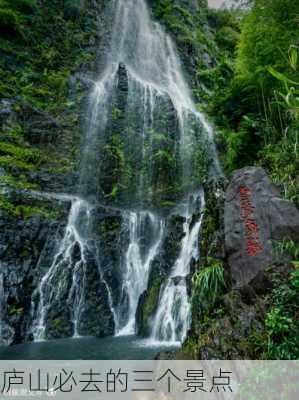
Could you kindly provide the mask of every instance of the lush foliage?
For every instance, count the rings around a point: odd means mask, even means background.
[[[235,15],[235,25],[228,21],[224,21],[225,26],[236,29],[239,23],[240,38],[229,47],[218,40],[219,51],[218,60],[218,65],[222,65],[224,55],[235,61],[230,64],[231,69],[220,70],[220,81],[222,81],[222,90],[219,90],[219,76],[216,80],[218,90],[214,91],[208,99],[208,110],[219,128],[218,142],[222,153],[223,164],[228,172],[246,165],[259,164],[266,168],[274,182],[283,185],[285,194],[289,198],[298,203],[298,133],[299,124],[298,117],[298,84],[299,80],[298,55],[299,4],[290,0],[275,0],[270,2],[265,0],[254,0],[252,9],[241,19],[239,15]],[[223,27],[214,23],[217,38],[221,34]]]
[[[89,46],[90,38],[96,37],[96,28],[91,9],[82,9],[82,2],[76,0],[52,1],[46,0],[37,4],[36,0],[0,0],[0,27],[1,31],[0,42],[0,90],[1,106],[4,110],[2,116],[10,115],[7,119],[1,120],[0,135],[0,184],[15,189],[39,189],[37,173],[58,174],[66,173],[73,168],[75,161],[75,152],[71,146],[72,139],[66,135],[75,135],[78,118],[78,113],[73,102],[69,100],[69,78],[72,73],[95,58],[95,51]],[[0,206],[11,214],[28,216],[30,214],[48,215],[36,207],[15,203],[10,199],[1,195]],[[37,125],[37,131],[44,129],[51,139],[43,139],[43,135],[37,132],[37,140],[31,135],[30,124],[35,130]],[[60,125],[69,128],[72,134],[64,134],[64,138],[60,138],[58,132]],[[46,121],[55,121],[55,128],[48,127]],[[65,141],[55,145],[54,138]]]
[[[291,276],[288,282],[280,286],[274,290],[272,299],[274,303],[273,308],[268,313],[265,322],[267,337],[267,343],[265,346],[265,350],[264,357],[268,359],[298,359],[299,353],[299,326],[297,318],[298,308],[296,305],[299,293],[299,272],[297,269]]]
[[[298,359],[299,355],[299,332],[298,309],[299,287],[299,246],[293,242],[286,240],[277,244],[277,251],[280,256],[287,254],[291,259],[294,269],[290,274],[287,280],[283,284],[278,276],[275,280],[275,288],[269,297],[268,302],[270,308],[266,316],[265,324],[266,330],[266,340],[264,353],[264,357],[268,359]]]
[[[219,151],[223,166],[228,174],[238,168],[249,165],[260,165],[265,168],[273,181],[281,187],[285,196],[299,205],[299,168],[298,145],[299,115],[299,35],[299,3],[288,0],[253,0],[251,9],[242,12],[230,11],[209,11],[206,17],[218,48],[212,53],[216,60],[207,69],[197,65],[197,74],[199,78],[194,90],[198,96],[206,101],[205,109],[214,121],[217,131],[217,139]],[[268,278],[273,287],[267,289],[266,294],[258,296],[257,303],[254,307],[260,320],[248,336],[238,339],[229,337],[230,326],[221,328],[221,324],[228,323],[227,314],[232,328],[238,326],[242,305],[238,309],[240,300],[236,291],[230,291],[224,295],[223,268],[212,256],[217,253],[212,233],[220,229],[215,216],[217,208],[210,204],[204,219],[201,255],[201,267],[207,266],[196,273],[193,279],[193,332],[186,344],[187,351],[195,357],[202,357],[201,349],[211,349],[215,340],[225,343],[224,348],[228,352],[236,348],[248,358],[281,359],[297,359],[299,351],[298,298],[298,246],[289,240],[277,244],[278,262],[269,272]],[[213,309],[205,308],[205,304],[214,304]],[[199,82],[204,82],[205,89],[200,86]]]
[[[84,53],[81,46],[87,43],[94,32],[92,28],[83,32],[84,24],[83,16],[79,20],[66,19],[63,7],[57,2],[44,2],[43,6],[35,7],[35,1],[29,0],[21,0],[10,2],[1,0],[0,5],[0,22],[5,33],[0,40],[0,47],[2,55],[0,66],[0,76],[1,80],[0,93],[3,97],[7,96],[20,95],[25,100],[40,108],[55,112],[61,111],[67,102],[67,81],[69,74],[90,56],[89,52]],[[1,15],[10,15],[5,20]]]

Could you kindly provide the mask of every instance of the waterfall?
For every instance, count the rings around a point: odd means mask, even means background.
[[[129,212],[125,219],[128,226],[130,242],[125,255],[124,270],[121,300],[117,312],[116,329],[117,335],[128,335],[136,333],[136,325],[135,316],[140,296],[147,288],[150,269],[150,265],[157,253],[162,240],[163,235],[164,221],[153,214],[149,212]]]
[[[198,214],[198,203],[203,208],[203,194],[189,195],[200,187],[200,181],[197,177],[197,160],[207,153],[214,160],[212,168],[219,170],[212,138],[212,130],[201,113],[197,110],[184,77],[174,44],[160,24],[152,21],[145,0],[115,0],[110,4],[114,11],[114,21],[104,67],[94,84],[89,96],[86,117],[85,135],[80,157],[80,174],[77,191],[77,196],[73,198],[68,220],[64,235],[48,270],[43,277],[33,296],[32,307],[32,332],[36,341],[45,338],[48,320],[57,323],[58,304],[63,304],[66,319],[71,322],[72,327],[66,331],[68,335],[78,336],[83,322],[82,314],[88,307],[86,300],[88,289],[87,277],[90,266],[98,268],[100,278],[106,288],[110,310],[113,315],[116,335],[127,335],[136,333],[136,313],[141,295],[147,290],[152,263],[163,245],[167,213],[160,210],[162,204],[173,207],[181,201],[180,212],[185,219],[180,253],[165,284],[160,288],[159,303],[152,329],[152,339],[175,342],[184,340],[190,323],[190,309],[187,286],[187,280],[192,260],[198,259],[198,239],[201,222],[200,215],[194,222],[194,215]],[[118,298],[109,281],[105,279],[105,266],[99,264],[97,256],[102,238],[94,237],[92,205],[116,205],[121,211],[123,230],[127,232],[128,242],[121,258],[121,280]],[[43,268],[41,259],[39,267]],[[187,195],[188,201],[183,200]]]
[[[155,193],[165,184],[166,178],[157,179],[157,175],[161,173],[160,159],[164,157],[170,164],[169,169],[163,172],[173,185],[181,185],[184,192],[191,191],[197,186],[196,178],[197,158],[201,151],[203,157],[208,152],[213,159],[214,169],[219,169],[212,138],[212,131],[202,114],[197,110],[186,82],[176,50],[170,37],[160,24],[152,21],[145,0],[114,0],[112,4],[115,16],[104,68],[95,84],[89,99],[90,104],[87,119],[86,135],[81,164],[80,193],[84,199],[88,196],[99,198],[104,195],[105,199],[113,198],[113,194],[120,192],[126,206],[129,201],[147,208],[152,207]],[[127,162],[128,171],[114,178],[115,182],[111,186],[111,170],[115,165],[117,156],[119,164]],[[119,154],[112,154],[110,161],[113,167],[107,165],[107,153],[117,148]]]
[[[43,277],[33,297],[39,297],[38,306],[33,315],[32,333],[35,340],[39,341],[45,338],[46,323],[50,312],[53,308],[55,304],[64,303],[62,307],[66,307],[71,311],[69,316],[73,326],[73,336],[78,338],[79,334],[78,326],[85,299],[85,282],[87,274],[86,268],[91,259],[95,259],[96,250],[92,241],[91,242],[92,234],[91,215],[92,207],[89,203],[79,198],[75,198],[72,203],[67,224],[64,235],[51,265],[48,271]],[[107,284],[110,305],[113,312],[112,302]],[[106,285],[105,281],[101,275],[102,280]]]
[[[90,215],[90,208],[87,203],[81,200],[75,200],[72,204],[65,233],[58,250],[48,271],[42,279],[36,293],[39,297],[39,301],[37,313],[37,318],[33,324],[33,333],[35,340],[40,340],[44,339],[46,326],[47,314],[55,299],[59,300],[67,289],[67,278],[68,274],[72,274],[72,283],[67,300],[72,309],[72,321],[74,325],[74,336],[78,335],[77,325],[83,298],[84,282],[86,259],[86,254],[88,250],[88,244],[83,230],[89,227]],[[82,225],[82,219],[86,220]]]
[[[202,190],[199,194],[192,196],[192,200],[183,205],[182,215],[185,219],[183,227],[184,236],[182,240],[180,253],[165,284],[161,287],[158,305],[152,328],[151,337],[152,341],[182,342],[185,338],[190,325],[191,317],[191,313],[186,279],[190,273],[190,267],[192,260],[198,261],[199,255],[198,245],[199,239],[199,235],[202,219],[202,215],[194,222],[193,217],[196,212],[201,212],[204,206],[204,196]]]

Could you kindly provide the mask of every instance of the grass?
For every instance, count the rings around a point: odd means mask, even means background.
[[[210,265],[197,272],[193,277],[193,303],[200,307],[207,308],[212,307],[218,297],[223,291],[226,286],[224,276],[224,269],[222,263],[218,261],[208,257],[208,262],[210,262]]]

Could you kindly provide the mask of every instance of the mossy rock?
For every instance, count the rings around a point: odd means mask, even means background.
[[[158,304],[159,295],[161,286],[163,282],[163,278],[158,276],[152,283],[147,291],[143,295],[140,301],[137,319],[138,321],[138,330],[140,335],[144,336],[148,336],[150,333],[150,324],[153,317],[157,308]]]
[[[66,317],[56,317],[48,323],[47,328],[47,339],[52,339],[59,338],[68,337],[72,335],[70,324]]]

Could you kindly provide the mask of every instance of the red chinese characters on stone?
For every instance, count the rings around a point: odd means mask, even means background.
[[[241,212],[241,216],[244,222],[245,228],[245,232],[247,252],[249,256],[255,256],[262,251],[262,247],[260,243],[259,232],[259,227],[257,223],[253,217],[254,207],[251,202],[250,197],[251,193],[249,188],[245,186],[241,186],[239,189],[240,200]]]

